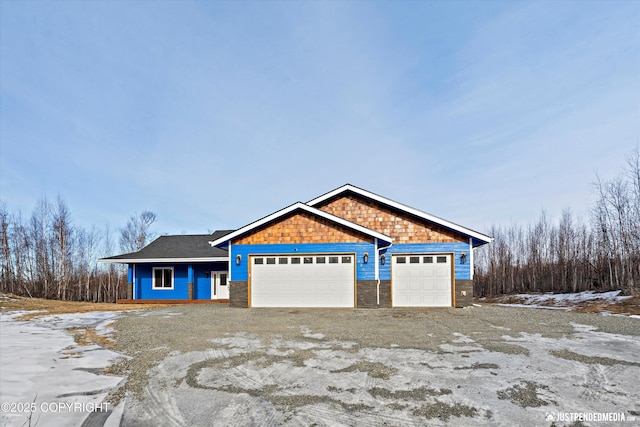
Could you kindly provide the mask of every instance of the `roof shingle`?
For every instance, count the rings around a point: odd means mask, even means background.
[[[139,251],[100,259],[100,261],[107,262],[112,262],[132,260],[155,260],[190,259],[224,257],[228,257],[228,250],[213,247],[207,242],[220,238],[234,230],[221,230],[216,231],[212,234],[186,235],[175,235],[161,236]]]

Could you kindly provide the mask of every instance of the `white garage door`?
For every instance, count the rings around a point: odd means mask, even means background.
[[[451,255],[393,255],[392,260],[392,300],[393,306],[425,307],[434,306],[445,306],[450,307],[452,303],[452,274]]]
[[[251,256],[250,294],[252,307],[354,307],[354,286],[355,282],[354,255],[317,255],[277,256]]]

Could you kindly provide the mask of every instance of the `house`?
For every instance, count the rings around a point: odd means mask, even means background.
[[[230,307],[349,307],[368,308],[391,307],[464,307],[471,303],[473,272],[473,249],[491,242],[491,237],[352,185],[347,184],[305,203],[298,202],[233,231],[217,231],[211,235],[163,236],[138,252],[102,259],[103,262],[129,263],[129,280],[132,299],[228,299]]]
[[[212,238],[219,238],[234,230],[217,231],[213,234],[162,236],[137,252],[100,259],[99,262],[124,263],[128,264],[128,298],[138,300],[191,300],[228,299],[228,250],[211,247],[208,243]]]

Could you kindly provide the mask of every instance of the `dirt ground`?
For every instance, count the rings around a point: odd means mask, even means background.
[[[628,421],[640,416],[640,390],[636,380],[640,375],[640,320],[628,317],[493,306],[423,310],[401,309],[362,310],[294,309],[236,309],[208,306],[185,306],[125,315],[114,323],[116,350],[133,357],[113,366],[114,374],[129,377],[125,386],[118,391],[126,402],[122,425],[219,425],[223,426],[270,425],[346,425],[480,425],[561,426],[594,424],[567,422],[569,413],[591,414],[614,413]],[[621,425],[616,421],[596,425]]]
[[[103,311],[115,311],[144,310],[170,307],[170,305],[152,304],[139,304],[133,305],[109,303],[96,303],[86,302],[64,301],[36,298],[29,298],[12,295],[0,294],[0,313],[19,311],[28,311],[32,312],[16,318],[16,320],[28,320],[34,317],[50,314],[81,313]]]
[[[38,310],[37,315],[96,311],[130,310],[115,317],[109,333],[92,327],[67,328],[78,345],[99,345],[124,355],[101,373],[127,379],[105,397],[121,410],[115,426],[179,426],[202,425],[227,426],[322,426],[389,425],[586,426],[638,425],[640,417],[640,318],[569,311],[503,307],[482,302],[479,307],[431,309],[233,309],[219,305],[192,305],[156,307],[63,302],[7,297],[0,299],[1,311]],[[613,414],[615,421],[588,422],[604,414]]]
[[[630,298],[621,301],[613,302],[597,298],[590,300],[573,303],[567,308],[580,313],[595,313],[608,312],[613,314],[628,315],[640,315],[640,291],[635,291],[630,294]],[[525,298],[514,295],[502,295],[502,296],[483,298],[474,300],[478,303],[499,304],[521,304],[526,302]],[[541,304],[542,306],[557,307],[563,307],[551,300]]]

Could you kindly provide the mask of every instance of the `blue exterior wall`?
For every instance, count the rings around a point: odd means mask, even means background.
[[[219,263],[201,264],[193,264],[194,274],[194,299],[211,299],[211,282],[210,273],[213,271],[228,271],[228,262],[217,262]]]
[[[174,263],[140,264],[129,265],[128,274],[128,281],[134,284],[134,299],[188,299],[188,281],[193,280],[193,299],[211,299],[210,271],[227,271],[230,263],[224,262],[215,263]],[[356,280],[375,280],[375,247],[374,243],[360,243],[286,244],[236,245],[231,245],[230,252],[231,265],[230,280],[243,281],[248,280],[248,265],[249,255],[264,254],[327,253],[356,253]],[[386,263],[379,265],[380,280],[391,280],[391,254],[426,253],[454,253],[455,279],[468,281],[471,277],[470,253],[471,249],[469,244],[464,242],[445,243],[395,244],[380,252],[386,255]],[[174,289],[170,290],[160,289],[156,290],[152,289],[152,271],[154,267],[174,267]],[[235,264],[235,257],[239,254],[243,257],[239,266]],[[366,251],[369,255],[369,262],[364,265],[363,256]],[[463,265],[460,254],[466,252],[466,261]]]
[[[249,245],[232,245],[230,249],[231,269],[231,280],[240,281],[248,281],[248,255],[265,254],[323,253],[356,253],[356,280],[375,280],[375,247],[373,243],[329,243],[327,244],[271,244]],[[428,253],[454,253],[454,269],[455,279],[468,281],[471,277],[470,252],[471,248],[469,243],[461,242],[448,243],[393,244],[389,249],[384,249],[379,253],[386,254],[386,263],[379,265],[380,280],[391,280],[391,254]],[[239,253],[242,257],[241,265],[237,266],[234,261]],[[369,255],[369,262],[364,265],[363,256],[366,251]],[[461,257],[462,252],[466,253],[466,262],[462,264]]]
[[[188,282],[192,280],[194,285],[193,292],[193,299],[211,299],[211,278],[206,276],[212,271],[227,271],[228,267],[228,262],[213,262],[211,263],[162,263],[129,265],[129,282],[134,283],[134,299],[165,299],[169,300],[178,299],[188,299]],[[154,267],[174,267],[174,288],[170,290],[168,289],[152,289],[152,273]]]
[[[471,276],[470,253],[471,247],[469,243],[461,242],[455,242],[451,243],[430,243],[408,244],[394,244],[388,249],[380,251],[386,254],[386,261],[385,265],[380,265],[380,280],[391,280],[391,254],[398,254],[423,253],[454,253],[454,269],[455,279],[462,280],[469,280]],[[461,260],[461,253],[466,252],[466,260],[464,265]]]
[[[198,268],[194,268],[194,299],[211,299],[211,286],[210,269]]]
[[[356,253],[356,276],[357,280],[373,280],[375,277],[375,266],[374,262],[375,252],[375,247],[373,243],[362,242],[360,243],[332,243],[310,244],[270,244],[248,245],[231,245],[230,249],[231,271],[231,280],[238,281],[248,281],[248,265],[249,255],[264,254],[329,253]],[[369,260],[366,265],[363,261],[363,256],[366,251],[369,255]],[[236,265],[235,260],[239,253],[242,257],[240,265]]]

